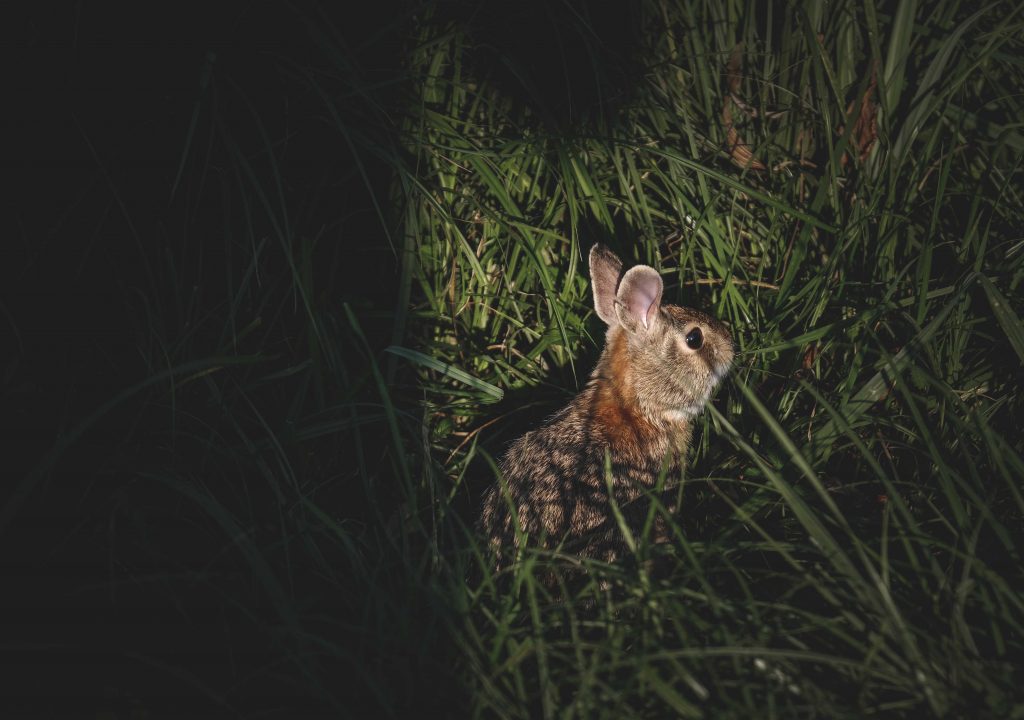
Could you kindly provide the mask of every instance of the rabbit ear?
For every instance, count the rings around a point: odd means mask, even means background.
[[[601,244],[597,244],[590,250],[589,263],[595,308],[599,317],[606,323],[610,325],[618,322],[615,311],[616,293],[622,273],[622,262],[610,249]]]
[[[651,267],[640,265],[632,268],[625,273],[619,286],[616,299],[619,322],[630,332],[634,332],[641,328],[648,329],[653,323],[659,309],[663,288],[663,282],[659,273]]]

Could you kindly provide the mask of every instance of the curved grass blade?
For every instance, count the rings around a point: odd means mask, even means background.
[[[989,300],[995,316],[1020,360],[1024,363],[1024,325],[1016,314],[1007,300],[987,277],[981,275],[979,279]]]
[[[484,381],[451,364],[443,362],[423,353],[407,348],[396,346],[388,346],[385,351],[408,360],[413,363],[439,372],[443,375],[469,386],[484,393],[494,402],[501,400],[504,393],[502,389]]]

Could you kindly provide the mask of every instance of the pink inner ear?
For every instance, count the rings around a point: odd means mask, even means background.
[[[654,297],[638,289],[631,297],[629,303],[629,309],[632,315],[641,320],[645,328],[649,326],[649,316],[654,301]]]
[[[626,305],[631,316],[648,328],[651,320],[658,309],[663,285],[659,274],[651,268],[643,266],[638,266],[627,273],[620,288],[621,301]]]

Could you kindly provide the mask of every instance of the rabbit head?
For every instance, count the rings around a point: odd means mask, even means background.
[[[662,303],[663,282],[658,272],[649,266],[638,265],[623,273],[621,260],[604,245],[595,245],[590,252],[590,266],[595,308],[598,315],[609,327],[602,365],[598,370],[623,396],[649,419],[673,422],[686,421],[699,413],[717,384],[727,374],[734,355],[732,337],[723,323],[697,310]]]

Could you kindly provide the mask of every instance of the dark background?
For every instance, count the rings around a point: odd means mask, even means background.
[[[233,268],[224,229],[245,222],[244,211],[225,215],[233,180],[223,138],[232,137],[259,176],[275,178],[259,148],[264,137],[280,151],[278,171],[296,234],[323,234],[333,240],[319,258],[325,286],[362,308],[393,306],[396,272],[364,181],[355,175],[345,144],[324,122],[321,104],[283,65],[312,69],[329,66],[305,24],[315,12],[280,4],[237,2],[207,3],[67,3],[0,10],[2,117],[2,243],[0,247],[0,361],[4,458],[0,528],[0,713],[7,717],[43,716],[142,717],[283,713],[316,714],[326,709],[271,673],[262,673],[232,706],[218,705],[216,695],[279,661],[280,649],[260,633],[259,597],[241,611],[189,576],[189,570],[220,570],[226,584],[238,573],[230,554],[210,540],[175,496],[138,473],[159,463],[202,471],[202,455],[192,446],[171,447],[154,434],[174,411],[129,388],[154,375],[142,352],[149,339],[214,334],[210,327],[195,324],[194,307],[221,308],[227,300],[222,277]],[[338,45],[363,43],[350,58],[368,78],[393,75],[401,65],[401,35],[385,34],[367,45],[364,40],[406,10],[400,3],[375,2],[353,11],[327,7]],[[367,170],[372,189],[386,194],[390,176],[372,163]],[[265,283],[271,293],[279,257],[268,253]],[[271,234],[269,222],[256,218],[255,237]],[[211,130],[218,122],[223,131],[214,142]]]

